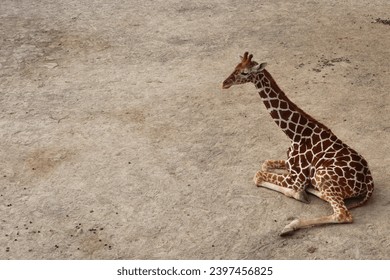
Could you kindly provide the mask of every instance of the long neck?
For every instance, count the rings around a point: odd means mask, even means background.
[[[322,124],[306,113],[290,100],[288,98],[285,94],[278,86],[268,71],[264,70],[258,74],[255,82],[255,86],[259,90],[259,94],[272,118],[273,118],[276,123],[291,140],[295,142],[299,141],[302,138],[311,136],[315,128],[317,127],[323,130],[330,131],[326,126]]]

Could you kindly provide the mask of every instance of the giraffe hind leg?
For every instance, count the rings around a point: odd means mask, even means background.
[[[301,219],[297,219],[293,221],[285,227],[282,231],[280,235],[283,236],[291,235],[295,231],[299,229],[304,228],[320,225],[329,224],[348,223],[352,223],[353,219],[351,214],[345,205],[342,197],[337,197],[335,198],[326,199],[331,205],[333,209],[334,213],[332,215],[319,217],[315,218]]]

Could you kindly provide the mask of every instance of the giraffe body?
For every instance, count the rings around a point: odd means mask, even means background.
[[[264,163],[261,169],[254,176],[255,185],[271,189],[280,192],[303,202],[308,203],[307,191],[330,203],[333,209],[332,215],[309,219],[296,219],[284,228],[281,235],[288,235],[297,229],[316,225],[332,223],[349,223],[353,220],[349,209],[362,205],[371,197],[374,187],[373,180],[366,160],[354,150],[337,138],[330,129],[306,113],[293,103],[278,86],[270,74],[265,69],[266,63],[259,64],[252,60],[252,56],[246,52],[232,74],[223,82],[223,88],[228,88],[233,85],[250,82],[254,83],[265,106],[276,123],[291,140],[291,145],[287,153],[287,160],[269,160]],[[347,208],[344,199],[362,197],[361,201]]]

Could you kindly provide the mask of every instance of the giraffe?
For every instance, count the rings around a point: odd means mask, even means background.
[[[335,136],[330,129],[306,113],[290,100],[280,88],[267,70],[265,71],[266,63],[258,63],[252,60],[253,55],[245,52],[232,74],[222,83],[222,88],[227,89],[234,85],[242,84],[250,82],[254,83],[267,110],[273,119],[292,142],[287,152],[287,160],[266,160],[254,177],[255,184],[259,187],[264,187],[276,191],[305,203],[309,203],[307,192],[310,193],[329,203],[333,210],[333,214],[314,218],[296,219],[285,226],[280,235],[284,236],[292,234],[295,230],[308,227],[325,224],[352,223],[353,219],[349,210],[362,205],[371,197],[374,187],[372,176],[365,159],[355,151]],[[347,207],[344,200],[349,198],[359,198],[360,200],[354,204]]]

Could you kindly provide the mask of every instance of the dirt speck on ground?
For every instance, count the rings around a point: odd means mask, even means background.
[[[102,0],[23,1],[1,1],[0,18],[0,259],[390,259],[390,250],[388,214],[390,209],[389,168],[390,164],[389,113],[390,30],[386,20],[390,7],[388,1],[359,0],[345,3],[338,1],[172,1],[116,1],[112,4]],[[292,217],[311,217],[331,213],[330,206],[313,196],[307,205],[268,190],[255,187],[251,179],[265,159],[284,159],[290,142],[270,118],[253,86],[245,85],[222,92],[221,83],[233,69],[243,51],[250,51],[257,62],[267,62],[269,71],[288,96],[305,111],[329,127],[341,139],[362,154],[368,160],[375,182],[375,193],[366,206],[352,210],[354,224],[332,225],[301,230],[286,239],[278,234]]]

